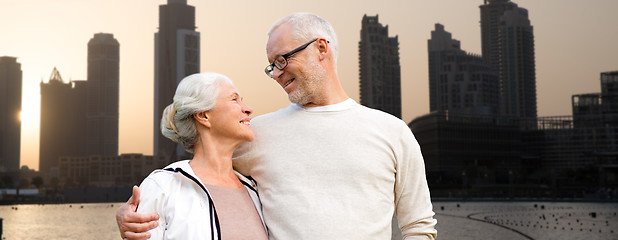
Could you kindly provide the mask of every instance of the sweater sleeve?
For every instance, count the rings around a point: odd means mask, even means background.
[[[395,211],[404,240],[421,239],[435,239],[437,235],[435,227],[437,220],[433,218],[434,214],[426,178],[424,162],[420,147],[414,136],[406,125],[399,141],[400,145],[396,155],[395,204]]]
[[[148,231],[151,233],[151,239],[157,240],[164,239],[166,226],[166,219],[165,215],[164,206],[166,199],[165,192],[152,176],[154,173],[142,181],[139,187],[140,191],[140,202],[137,211],[139,213],[159,213],[159,223],[157,227]]]

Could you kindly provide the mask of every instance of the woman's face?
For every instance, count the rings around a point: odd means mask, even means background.
[[[225,81],[222,81],[220,87],[220,91],[216,101],[215,107],[207,112],[208,120],[211,124],[211,133],[217,137],[221,137],[241,140],[244,141],[252,141],[254,137],[250,124],[250,120],[249,116],[252,112],[251,108],[243,103],[241,95],[233,85]]]

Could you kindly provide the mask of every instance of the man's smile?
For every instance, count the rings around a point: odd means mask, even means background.
[[[296,78],[293,78],[291,79],[286,82],[285,83],[283,87],[284,89],[292,83],[295,79]]]

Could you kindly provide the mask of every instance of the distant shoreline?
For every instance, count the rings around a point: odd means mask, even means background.
[[[618,203],[618,199],[606,199],[584,198],[449,198],[438,197],[432,198],[432,202],[581,202],[586,203],[584,202],[597,203]]]
[[[589,203],[618,203],[618,199],[596,199],[574,198],[575,199],[559,198],[554,199],[550,198],[432,198],[431,201],[434,202],[463,202],[461,203],[470,202],[566,202]],[[67,204],[98,204],[109,203],[113,204],[120,203],[124,203],[125,201],[54,201],[26,201],[22,202],[18,201],[0,201],[0,206],[17,205],[43,205],[50,204],[54,205]]]
[[[51,205],[72,204],[103,204],[107,203],[114,204],[119,203],[123,203],[125,202],[113,201],[103,201],[83,202],[72,202],[52,201],[28,201],[24,202],[14,201],[0,201],[0,206],[19,205]]]

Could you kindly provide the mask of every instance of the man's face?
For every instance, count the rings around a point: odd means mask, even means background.
[[[294,54],[287,59],[288,63],[284,69],[280,70],[276,68],[273,69],[273,78],[286,92],[290,101],[301,105],[305,105],[310,103],[321,97],[320,87],[325,75],[325,71],[320,65],[317,57],[315,45],[317,43],[312,43],[305,49]],[[306,43],[294,41],[291,35],[291,29],[289,25],[285,24],[275,29],[270,36],[267,45],[267,53],[268,61],[271,62],[278,56],[288,52]]]

